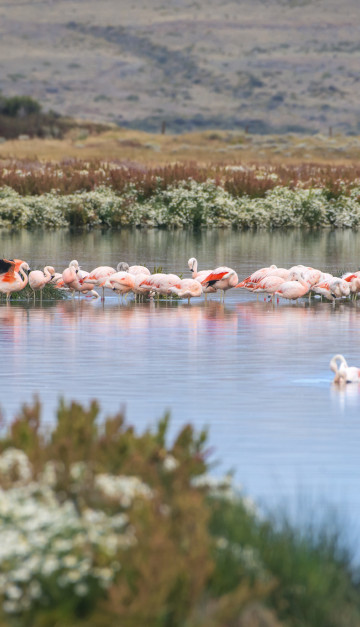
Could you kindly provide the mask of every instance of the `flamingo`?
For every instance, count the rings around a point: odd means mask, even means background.
[[[42,291],[46,284],[50,282],[54,278],[55,274],[55,269],[51,266],[46,266],[43,272],[35,270],[30,272],[28,278],[30,287],[32,288],[34,295],[34,301],[35,303],[36,290],[40,290],[40,301],[42,301]]]
[[[255,284],[262,280],[271,272],[275,270],[277,270],[277,266],[274,264],[269,267],[265,267],[258,270],[253,273],[235,286],[237,288],[247,288],[248,283],[249,284]]]
[[[181,298],[188,298],[188,302],[190,305],[190,299],[193,297],[200,297],[203,291],[200,282],[194,279],[184,279],[180,281],[180,288],[176,286],[170,288],[170,292],[175,294]]]
[[[314,292],[323,296],[329,300],[334,300],[343,296],[348,296],[350,293],[350,284],[344,280],[336,277],[332,277],[332,279],[315,285],[311,288]]]
[[[124,271],[134,275],[138,275],[141,274],[149,276],[151,274],[149,269],[147,267],[140,265],[136,265],[130,266],[125,262],[120,262],[117,266],[117,272],[122,271]]]
[[[105,286],[115,291],[119,294],[123,294],[127,295],[128,291],[133,291],[134,285],[134,277],[129,272],[121,271],[113,274],[106,279]]]
[[[66,269],[62,272],[62,280],[57,280],[57,286],[61,290],[64,286],[71,291],[73,297],[76,292],[85,294],[88,297],[92,296],[98,299],[99,295],[94,289],[94,284],[84,283],[84,279],[88,277],[89,273],[81,269],[77,260],[73,260]]]
[[[6,300],[9,301],[12,293],[22,290],[28,284],[28,275],[24,272],[31,270],[27,262],[21,262],[18,271],[15,270],[17,263],[11,260],[1,259],[0,262],[0,292],[6,294]]]
[[[83,279],[81,279],[81,283],[90,283],[94,286],[98,286],[102,287],[103,294],[101,299],[104,300],[104,291],[106,279],[116,272],[114,268],[107,266],[101,266],[96,268],[87,276]]]
[[[275,292],[279,289],[282,284],[284,284],[284,279],[279,276],[273,275],[270,274],[261,281],[254,287],[252,291],[261,292],[265,292],[273,296]]]
[[[188,266],[192,274],[192,278],[201,283],[202,284],[203,279],[205,279],[208,275],[212,273],[212,270],[208,270],[198,271],[198,262],[196,258],[190,258],[188,261]],[[217,291],[214,286],[206,286],[202,285],[202,289],[205,294],[205,300],[207,297],[207,293],[213,293]]]
[[[356,278],[351,280],[350,285],[350,291],[353,296],[353,299],[356,300],[357,296],[357,295],[360,291],[360,277],[356,277]]]
[[[305,281],[303,275],[292,272],[291,275],[293,278],[297,277],[297,280],[291,280],[283,283],[274,293],[284,298],[290,300],[296,300],[301,297],[308,293],[310,288],[309,284]]]
[[[148,275],[144,274],[135,274],[134,277],[134,284],[133,291],[135,295],[135,300],[136,302],[137,296],[142,296],[147,295],[151,292],[152,288],[143,283],[148,277]]]
[[[345,383],[360,382],[360,369],[356,367],[349,367],[343,355],[338,354],[333,357],[330,362],[330,368],[335,374],[333,381],[335,383],[343,384]],[[337,362],[339,361],[341,362],[339,368]]]
[[[215,269],[206,277],[201,281],[202,285],[210,286],[223,291],[223,302],[225,299],[225,291],[234,287],[238,284],[238,276],[236,272],[232,269],[228,267],[223,266]]]
[[[166,295],[171,295],[170,288],[175,287],[180,288],[181,284],[181,279],[177,275],[173,274],[156,273],[147,277],[140,284],[141,288],[143,286],[149,287],[153,291],[159,294]]]

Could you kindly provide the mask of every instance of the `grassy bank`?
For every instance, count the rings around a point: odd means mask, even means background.
[[[24,160],[39,161],[43,163],[71,160],[92,161],[97,160],[128,165],[137,163],[145,167],[165,166],[169,164],[194,162],[202,164],[253,164],[292,165],[316,163],[347,167],[353,163],[358,163],[360,158],[360,141],[358,136],[335,135],[331,137],[325,134],[310,135],[292,134],[275,135],[246,133],[240,129],[236,130],[210,130],[179,134],[147,133],[139,130],[119,128],[115,125],[102,132],[93,125],[83,122],[78,122],[78,126],[69,131],[63,139],[45,138],[8,140],[0,144],[0,160]]]
[[[234,489],[230,478],[216,480],[209,477],[205,433],[195,433],[190,425],[185,425],[170,446],[167,438],[168,416],[161,420],[153,430],[137,434],[120,413],[98,423],[99,408],[94,401],[87,409],[77,404],[60,403],[53,428],[45,433],[41,427],[39,402],[24,407],[3,433],[0,442],[0,515],[3,541],[0,552],[1,625],[51,626],[55,624],[96,626],[117,624],[132,627],[144,624],[150,627],[253,627],[302,626],[353,627],[360,624],[359,586],[356,574],[336,535],[325,529],[302,532],[285,523],[259,515],[255,505]]]

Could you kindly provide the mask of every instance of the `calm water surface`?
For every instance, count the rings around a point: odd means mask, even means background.
[[[249,494],[266,503],[295,502],[301,497],[321,508],[323,503],[334,504],[355,527],[360,513],[360,389],[356,384],[339,391],[331,385],[332,374],[328,365],[332,354],[343,353],[351,365],[360,365],[360,304],[347,303],[281,304],[275,307],[238,289],[228,293],[224,306],[215,295],[210,302],[143,304],[120,304],[111,294],[103,304],[85,299],[39,305],[26,304],[0,305],[1,406],[7,418],[11,418],[22,403],[36,392],[42,399],[44,420],[51,421],[60,395],[85,402],[97,397],[105,414],[125,406],[128,420],[140,429],[153,425],[167,408],[172,412],[172,435],[185,423],[190,421],[199,427],[208,426],[215,459],[221,462],[215,472],[232,469]],[[349,232],[238,233],[229,231],[218,231],[195,234],[185,232],[143,231],[73,234],[65,232],[0,234],[1,256],[22,257],[34,268],[50,262],[60,271],[75,257],[88,271],[98,265],[114,265],[122,260],[156,266],[189,276],[186,260],[195,255],[204,269],[225,263],[236,268],[241,279],[257,268],[272,263],[287,267],[300,262],[333,272],[359,268],[360,235]]]

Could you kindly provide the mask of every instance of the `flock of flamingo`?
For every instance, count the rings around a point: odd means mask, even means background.
[[[132,292],[136,298],[144,296],[153,297],[155,293],[167,296],[175,295],[181,298],[191,299],[219,291],[224,301],[226,291],[232,288],[242,288],[257,294],[264,293],[272,298],[279,297],[290,300],[296,300],[307,295],[316,294],[332,301],[338,298],[353,296],[355,299],[360,289],[360,272],[348,273],[339,278],[314,268],[301,265],[294,266],[289,269],[279,268],[275,265],[259,269],[239,283],[236,271],[224,265],[211,270],[198,271],[198,263],[195,257],[188,260],[188,266],[192,274],[192,278],[181,279],[177,274],[156,273],[151,274],[149,269],[144,266],[136,265],[130,266],[124,262],[120,262],[116,269],[109,266],[100,266],[89,272],[82,270],[77,260],[71,261],[68,267],[58,274],[52,266],[46,266],[43,271],[35,270],[31,272],[27,262],[17,259],[12,260],[0,259],[0,291],[9,300],[13,292],[18,292],[29,284],[34,293],[34,300],[37,291],[41,291],[48,283],[54,284],[58,289],[67,290],[73,295],[77,293],[96,298],[100,297],[95,287],[102,289],[102,298],[107,287],[122,296]]]
[[[198,262],[194,257],[188,260],[188,265],[193,278],[183,279],[174,274],[157,273],[151,274],[148,268],[136,265],[130,266],[124,262],[120,262],[116,269],[109,266],[100,266],[89,272],[83,271],[76,260],[72,260],[62,273],[57,273],[52,266],[46,266],[43,271],[31,271],[27,262],[17,259],[12,260],[0,259],[0,291],[9,300],[12,293],[21,291],[28,283],[33,290],[35,299],[36,291],[40,291],[40,299],[44,286],[51,282],[58,289],[68,290],[73,295],[83,293],[87,296],[98,298],[99,294],[94,288],[101,287],[103,292],[107,288],[126,296],[131,291],[137,297],[159,294],[170,296],[174,294],[181,298],[187,298],[189,302],[191,298],[218,291],[222,291],[223,300],[227,290],[233,288],[243,288],[252,292],[269,294],[273,299],[275,295],[291,300],[296,300],[308,294],[314,293],[331,300],[352,295],[355,299],[360,289],[360,272],[348,273],[340,278],[313,268],[300,265],[287,269],[273,265],[258,270],[239,283],[238,276],[234,269],[224,266],[209,270],[198,271]],[[349,367],[344,357],[338,353],[330,360],[330,368],[335,374],[333,382],[339,384],[360,383],[360,369],[356,367]]]

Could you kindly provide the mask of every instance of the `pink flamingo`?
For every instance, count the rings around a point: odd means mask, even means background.
[[[334,300],[350,294],[350,284],[344,280],[333,276],[331,280],[319,283],[311,288],[314,292],[323,296],[329,300]]]
[[[145,286],[151,288],[151,290],[159,294],[166,295],[170,295],[171,293],[170,289],[173,287],[177,287],[180,288],[181,282],[181,278],[174,274],[157,273],[147,277],[147,278],[140,283],[140,286]]]
[[[141,274],[149,276],[151,274],[149,269],[147,267],[140,265],[136,265],[130,266],[125,262],[120,262],[117,266],[117,272],[122,271],[124,271],[129,273],[133,275],[137,275]]]
[[[190,258],[188,261],[188,266],[192,274],[192,278],[201,283],[208,275],[212,273],[212,270],[208,270],[198,271],[198,262],[196,258]],[[217,289],[213,286],[206,286],[202,285],[202,289],[205,295],[205,301],[207,297],[207,293],[215,293]]]
[[[63,285],[71,291],[73,298],[75,293],[75,292],[82,293],[89,297],[92,296],[97,298],[99,297],[98,293],[94,289],[94,284],[85,283],[84,279],[88,277],[89,273],[80,269],[80,267],[77,261],[73,260],[69,265],[69,267],[64,270],[62,274],[62,282],[60,279],[57,283],[57,286],[61,289]]]
[[[139,273],[134,275],[134,284],[133,291],[135,295],[135,300],[136,302],[138,296],[139,297],[144,296],[150,294],[152,288],[143,283],[148,277],[148,275]]]
[[[180,281],[180,288],[175,286],[170,288],[170,292],[175,294],[181,298],[188,298],[188,302],[190,305],[190,299],[193,297],[200,297],[203,291],[200,282],[194,279],[184,279]]]
[[[343,355],[338,354],[333,357],[330,362],[330,369],[336,374],[332,382],[342,384],[349,383],[360,383],[360,369],[356,367],[349,367]],[[338,367],[337,361],[340,361],[340,367]]]
[[[19,260],[14,261],[3,259],[0,262],[0,292],[6,294],[6,300],[9,301],[12,293],[22,290],[28,284],[28,275],[24,272],[30,270],[29,266],[26,262],[22,262],[18,265]],[[18,266],[18,271],[14,270]]]
[[[284,279],[278,276],[274,275],[268,275],[254,287],[253,291],[260,292],[265,292],[272,295],[272,297],[282,284],[284,284]]]
[[[51,266],[46,266],[43,272],[35,270],[30,272],[28,278],[30,287],[32,288],[34,295],[34,301],[35,303],[36,290],[40,290],[40,303],[42,300],[42,291],[46,284],[50,282],[54,278],[55,274],[55,269]]]
[[[86,283],[90,283],[94,286],[98,286],[102,287],[102,300],[104,300],[104,291],[106,279],[115,273],[115,269],[111,267],[107,266],[101,266],[96,268],[87,276],[83,279],[81,279],[81,282]]]
[[[115,291],[119,294],[125,294],[125,301],[128,292],[133,291],[134,287],[134,279],[135,277],[128,272],[121,271],[113,274],[106,279],[105,286]]]
[[[297,280],[291,280],[283,283],[275,292],[275,294],[289,300],[296,300],[309,292],[310,288],[309,284],[305,281],[302,274],[291,273],[294,278],[297,276]]]
[[[238,283],[238,276],[236,272],[232,269],[228,267],[222,266],[224,267],[219,267],[214,270],[206,277],[201,282],[202,285],[210,286],[216,288],[216,290],[222,290],[223,294],[223,302],[225,299],[225,292],[229,289],[235,287]]]
[[[271,272],[277,270],[277,266],[274,264],[269,267],[265,267],[258,270],[253,273],[235,286],[237,288],[247,288],[247,284],[255,284],[264,279]]]

